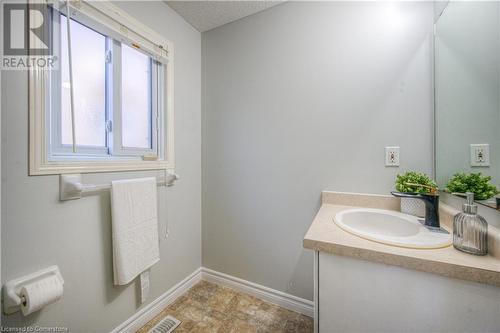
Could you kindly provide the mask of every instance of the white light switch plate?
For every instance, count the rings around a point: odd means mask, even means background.
[[[400,147],[399,147],[393,146],[395,147],[385,147],[385,166],[392,167],[399,167],[400,163]]]
[[[490,166],[490,151],[489,144],[471,144],[470,147],[470,154],[471,166],[482,167],[486,167]]]

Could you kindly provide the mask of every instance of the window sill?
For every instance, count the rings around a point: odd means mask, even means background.
[[[61,160],[57,161],[48,161],[38,164],[30,164],[29,176],[39,175],[69,174],[74,173],[89,173],[108,172],[131,171],[157,170],[174,169],[174,165],[173,161],[155,160],[157,161],[129,160],[113,160],[91,161],[76,161]]]

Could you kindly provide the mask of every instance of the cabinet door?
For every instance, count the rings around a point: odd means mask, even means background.
[[[443,277],[439,275],[427,273],[345,257],[320,253],[319,258],[318,294],[319,308],[319,333],[378,332],[401,332],[405,331],[422,332],[500,332],[500,288],[492,286]]]

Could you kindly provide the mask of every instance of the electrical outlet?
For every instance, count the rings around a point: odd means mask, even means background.
[[[486,167],[490,166],[490,153],[489,144],[471,144],[470,147],[470,154],[471,166],[480,167]]]
[[[392,167],[399,167],[400,163],[400,147],[385,147],[385,166]]]

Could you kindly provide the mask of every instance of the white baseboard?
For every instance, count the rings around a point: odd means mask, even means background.
[[[136,313],[123,323],[114,329],[111,333],[134,333],[139,329],[146,324],[180,296],[197,283],[202,280],[214,283],[234,289],[248,294],[290,310],[303,314],[310,317],[314,316],[314,302],[276,290],[248,281],[203,267],[198,269],[191,274],[148,305]]]
[[[201,269],[202,275],[202,279],[211,282],[237,290],[251,295],[271,303],[278,305],[282,307],[302,314],[310,317],[314,317],[314,302],[273,289],[248,281],[232,276],[203,267]]]
[[[180,296],[202,279],[201,268],[199,268],[192,273],[180,282],[149,304],[113,330],[111,333],[134,333],[139,329],[146,324]]]

